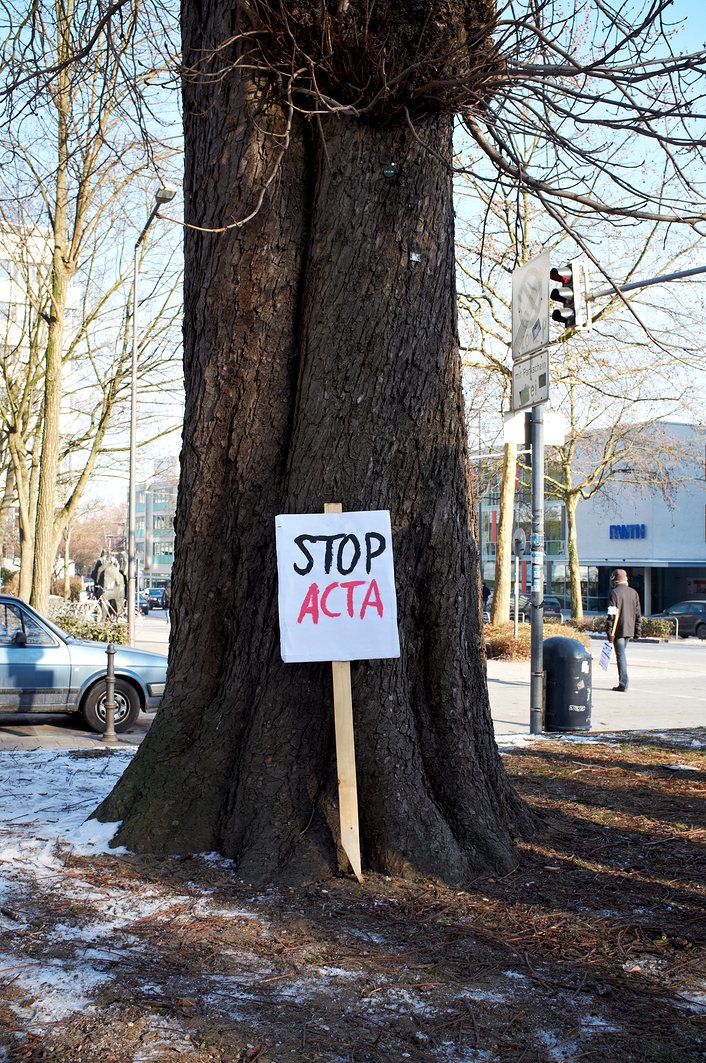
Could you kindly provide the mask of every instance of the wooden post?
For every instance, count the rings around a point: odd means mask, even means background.
[[[335,730],[337,763],[341,843],[357,879],[362,882],[354,737],[350,662],[332,661]],[[325,513],[342,513],[341,503],[326,503],[324,509]]]

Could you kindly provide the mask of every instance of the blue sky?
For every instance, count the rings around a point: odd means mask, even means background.
[[[670,22],[686,18],[688,21],[682,33],[684,40],[684,50],[695,51],[705,46],[706,42],[706,6],[703,0],[676,0],[665,16]]]

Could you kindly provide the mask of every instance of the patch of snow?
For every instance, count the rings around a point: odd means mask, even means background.
[[[510,979],[521,981],[525,983],[528,981],[528,977],[523,973],[511,970],[507,970],[502,972],[503,976]]]
[[[234,860],[227,858],[216,852],[199,853],[198,855],[201,860],[208,865],[231,870],[236,867],[236,862]]]
[[[667,963],[663,958],[649,958],[626,961],[621,968],[628,973],[646,973],[654,975],[660,975]]]
[[[367,1013],[396,1011],[412,1012],[419,1016],[430,1018],[436,1017],[439,1013],[439,1009],[422,996],[405,989],[399,989],[389,986],[384,986],[373,993],[364,993],[361,997],[361,1002],[365,1002]],[[350,1010],[356,1010],[360,1007],[360,1003],[356,1003]]]
[[[195,1053],[195,1047],[191,1042],[189,1033],[178,1023],[165,1017],[160,1016],[152,1019],[141,1037],[142,1045],[132,1057],[132,1063],[148,1063],[153,1060],[159,1061],[164,1059],[165,1053],[186,1054],[191,1054]]]
[[[467,989],[458,995],[458,999],[495,1004],[506,1003],[514,994],[515,990],[497,990],[475,989]]]
[[[10,982],[25,995],[27,1003],[12,1003],[13,1010],[28,1023],[28,1030],[41,1033],[45,1027],[79,1012],[92,1011],[95,991],[106,982],[111,980],[111,975],[97,970],[89,964],[57,960],[35,961],[3,953],[0,957],[0,980]]]
[[[474,1048],[462,1048],[450,1041],[443,1041],[433,1052],[433,1057],[443,1063],[498,1063],[498,1058],[491,1052]]]
[[[621,1028],[594,1014],[587,1014],[580,1019],[580,1026],[581,1032],[585,1035],[589,1035],[595,1032],[606,1033],[617,1033],[621,1032]]]
[[[12,877],[28,873],[41,880],[64,865],[56,848],[59,842],[81,853],[114,852],[107,845],[117,826],[86,820],[121,777],[135,749],[117,749],[104,757],[82,757],[74,751],[62,750],[0,751],[0,865],[5,865]]]
[[[546,1047],[548,1058],[558,1063],[573,1063],[576,1058],[579,1047],[575,1041],[571,1041],[549,1031],[543,1030],[536,1030],[536,1037]]]
[[[241,908],[232,908],[216,907],[207,897],[203,897],[196,900],[194,904],[194,914],[203,916],[239,920],[245,920],[262,922],[270,920],[264,920],[260,913]],[[201,891],[201,887],[196,883],[192,883],[193,887]]]
[[[63,838],[70,843],[74,851],[82,855],[90,855],[101,853],[117,855],[129,852],[124,846],[116,846],[111,848],[110,843],[120,826],[122,821],[118,822],[104,823],[95,820],[89,819],[66,833]]]
[[[318,974],[327,978],[353,979],[364,978],[370,978],[367,972],[332,966],[323,966],[316,969]]]
[[[499,748],[503,748],[526,745],[530,745],[542,740],[544,735],[534,735],[519,733],[509,733],[507,734],[496,734],[495,739],[496,743]]]
[[[348,936],[373,944],[385,944],[387,939],[384,935],[359,928],[349,928],[347,932]]]
[[[695,991],[689,992],[686,991],[679,994],[675,1001],[676,1005],[694,1012],[706,1012],[706,992]]]

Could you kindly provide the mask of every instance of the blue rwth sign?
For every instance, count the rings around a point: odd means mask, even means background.
[[[613,524],[609,526],[609,539],[646,539],[647,535],[647,529],[645,524]]]

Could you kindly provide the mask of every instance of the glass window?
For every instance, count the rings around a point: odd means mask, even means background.
[[[153,542],[153,560],[157,563],[172,563],[174,552],[174,546],[171,541],[161,541]]]
[[[8,603],[0,607],[0,644],[12,644],[14,637],[18,631],[24,631],[29,646],[51,646],[55,644],[49,633],[30,616],[17,606]]]

